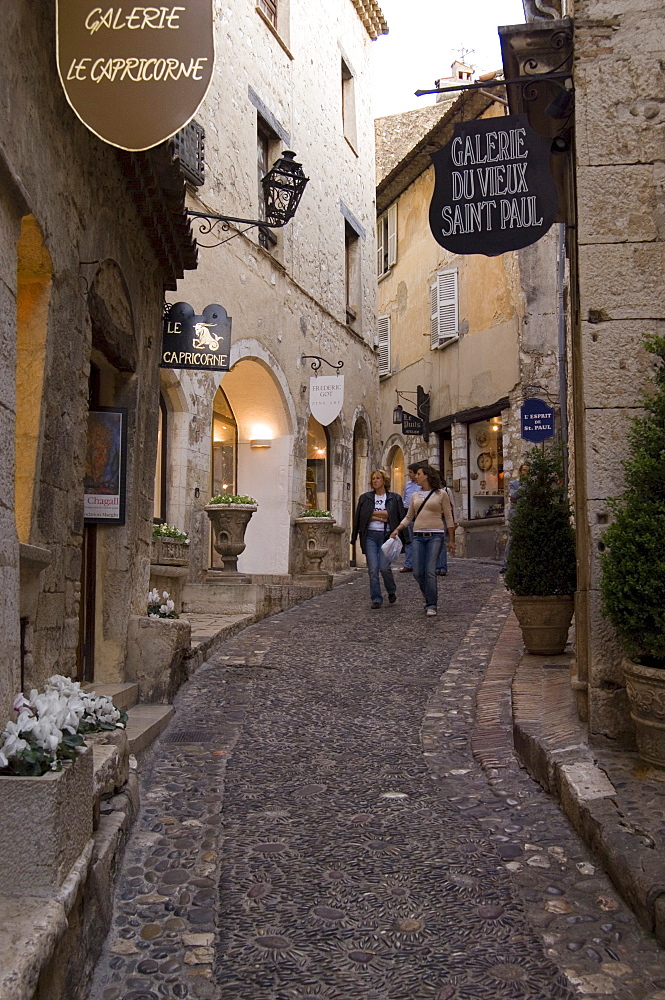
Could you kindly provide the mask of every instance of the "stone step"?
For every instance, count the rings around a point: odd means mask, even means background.
[[[137,704],[139,696],[139,688],[137,683],[128,682],[128,683],[107,684],[91,682],[82,685],[85,690],[93,690],[99,695],[105,695],[111,697],[116,707],[124,711],[127,711]]]
[[[146,749],[163,731],[167,726],[175,711],[173,705],[139,703],[129,710],[126,730],[129,741],[130,753],[136,755]]]

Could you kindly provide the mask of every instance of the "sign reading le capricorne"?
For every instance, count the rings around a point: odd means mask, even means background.
[[[58,71],[68,102],[86,127],[105,142],[128,151],[147,150],[171,137],[191,120],[205,96],[212,77],[215,56],[212,0],[179,0],[177,5],[142,6],[131,4],[97,5],[91,0],[56,0],[56,42]]]
[[[494,256],[530,245],[540,239],[550,228],[556,217],[557,193],[550,169],[551,139],[543,138],[530,128],[526,114],[499,117],[456,124],[452,141],[432,155],[435,171],[435,186],[429,213],[430,229],[438,243],[453,253]]]
[[[232,321],[223,307],[217,304],[206,305],[201,315],[196,315],[193,307],[187,302],[178,302],[171,306],[163,322],[163,333],[162,356],[160,366],[165,368],[228,371]]]

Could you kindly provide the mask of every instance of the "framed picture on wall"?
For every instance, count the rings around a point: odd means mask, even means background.
[[[112,524],[121,525],[125,523],[127,428],[127,410],[123,408],[107,407],[97,407],[89,410],[87,443],[84,482],[84,520],[86,524]]]

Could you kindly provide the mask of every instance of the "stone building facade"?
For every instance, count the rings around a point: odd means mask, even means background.
[[[558,233],[554,228],[535,246],[492,258],[478,255],[456,256],[440,247],[431,234],[428,218],[435,177],[430,154],[451,140],[455,121],[504,116],[505,100],[482,91],[471,91],[422,109],[377,121],[377,189],[382,458],[400,489],[408,463],[426,457],[441,469],[454,494],[458,529],[457,554],[497,559],[502,556],[506,538],[504,508],[510,480],[516,476],[527,445],[520,437],[520,407],[525,398],[536,396],[558,405],[559,395],[558,319],[556,258]],[[429,442],[418,436],[407,436],[393,421],[393,409],[399,401],[407,412],[416,414],[417,386],[430,394]]]
[[[8,718],[15,692],[37,686],[54,671],[84,677],[94,655],[98,680],[122,679],[129,616],[144,613],[149,569],[158,392],[159,331],[164,292],[197,260],[184,209],[184,185],[168,145],[144,155],[120,153],[90,134],[67,105],[56,71],[54,9],[19,0],[0,9],[0,27],[6,48],[2,71],[0,164],[2,365],[0,380],[0,416],[4,446],[0,454],[0,662],[0,719]],[[126,516],[124,525],[84,526],[83,498],[87,451],[90,471],[87,425],[89,405],[125,408],[127,420]],[[162,194],[176,206],[171,214],[157,211]]]
[[[549,41],[567,39],[576,106],[563,131],[571,143],[567,163],[570,190],[568,255],[570,280],[570,381],[569,404],[574,440],[573,482],[578,551],[578,591],[576,597],[576,656],[573,683],[580,713],[594,738],[620,744],[632,743],[632,727],[621,666],[622,652],[600,609],[599,562],[603,531],[612,518],[607,500],[620,495],[624,486],[622,462],[628,455],[627,430],[650,383],[650,361],[642,340],[651,333],[662,333],[665,316],[665,284],[663,164],[665,117],[663,106],[664,15],[662,5],[648,0],[617,0],[610,5],[598,0],[524,0],[528,25],[503,29],[505,74],[528,74],[523,61],[537,59],[540,70],[562,68],[562,54]],[[531,102],[530,115],[542,115],[548,96]],[[513,32],[514,43],[504,44]]]
[[[182,591],[185,611],[258,611],[267,586],[275,599],[289,601],[288,588],[306,569],[294,519],[308,507],[330,510],[336,522],[322,569],[332,571],[349,566],[349,531],[355,497],[364,490],[374,436],[378,436],[374,214],[374,140],[369,97],[370,50],[373,40],[387,28],[377,5],[345,0],[320,5],[298,0],[266,6],[233,0],[217,20],[217,50],[223,54],[233,44],[233,57],[220,57],[210,91],[196,118],[206,133],[204,182],[189,186],[188,206],[193,210],[259,220],[264,209],[260,178],[285,149],[294,149],[309,181],[293,222],[272,232],[232,224],[214,249],[200,249],[198,270],[181,282],[168,300],[190,302],[199,315],[207,303],[221,303],[233,322],[229,373],[161,371],[165,477],[161,500],[157,483],[155,515],[190,533],[189,572]],[[222,577],[204,505],[216,493],[252,496],[259,505],[246,530],[246,548],[238,560],[242,583]],[[342,361],[346,395],[340,415],[326,428],[311,417],[309,402],[311,363],[302,356],[319,356],[336,366]],[[334,374],[324,362],[320,376]]]

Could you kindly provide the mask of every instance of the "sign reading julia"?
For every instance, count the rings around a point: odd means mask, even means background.
[[[531,442],[537,443],[552,437],[555,432],[555,413],[553,408],[540,399],[532,398],[525,401],[521,408],[521,437]]]
[[[556,216],[557,195],[549,164],[551,140],[543,138],[530,128],[526,114],[457,123],[450,143],[432,155],[435,169],[435,186],[429,214],[431,232],[438,243],[453,253],[494,256],[533,244],[549,230]]]
[[[193,307],[187,302],[179,302],[172,305],[163,322],[163,338],[161,368],[196,369],[223,371],[228,371],[232,320],[227,314],[224,308],[217,304],[206,305],[201,315],[196,315]]]
[[[68,101],[82,122],[103,141],[120,148],[132,151],[149,149],[172,136],[192,119],[205,96],[212,77],[215,56],[212,0],[179,0],[178,5],[138,6],[133,4],[97,5],[91,0],[56,0],[56,41],[58,72]]]
[[[344,399],[344,376],[338,374],[329,377],[323,376],[310,376],[310,410],[315,419],[321,424],[326,426],[333,422],[341,411]]]

